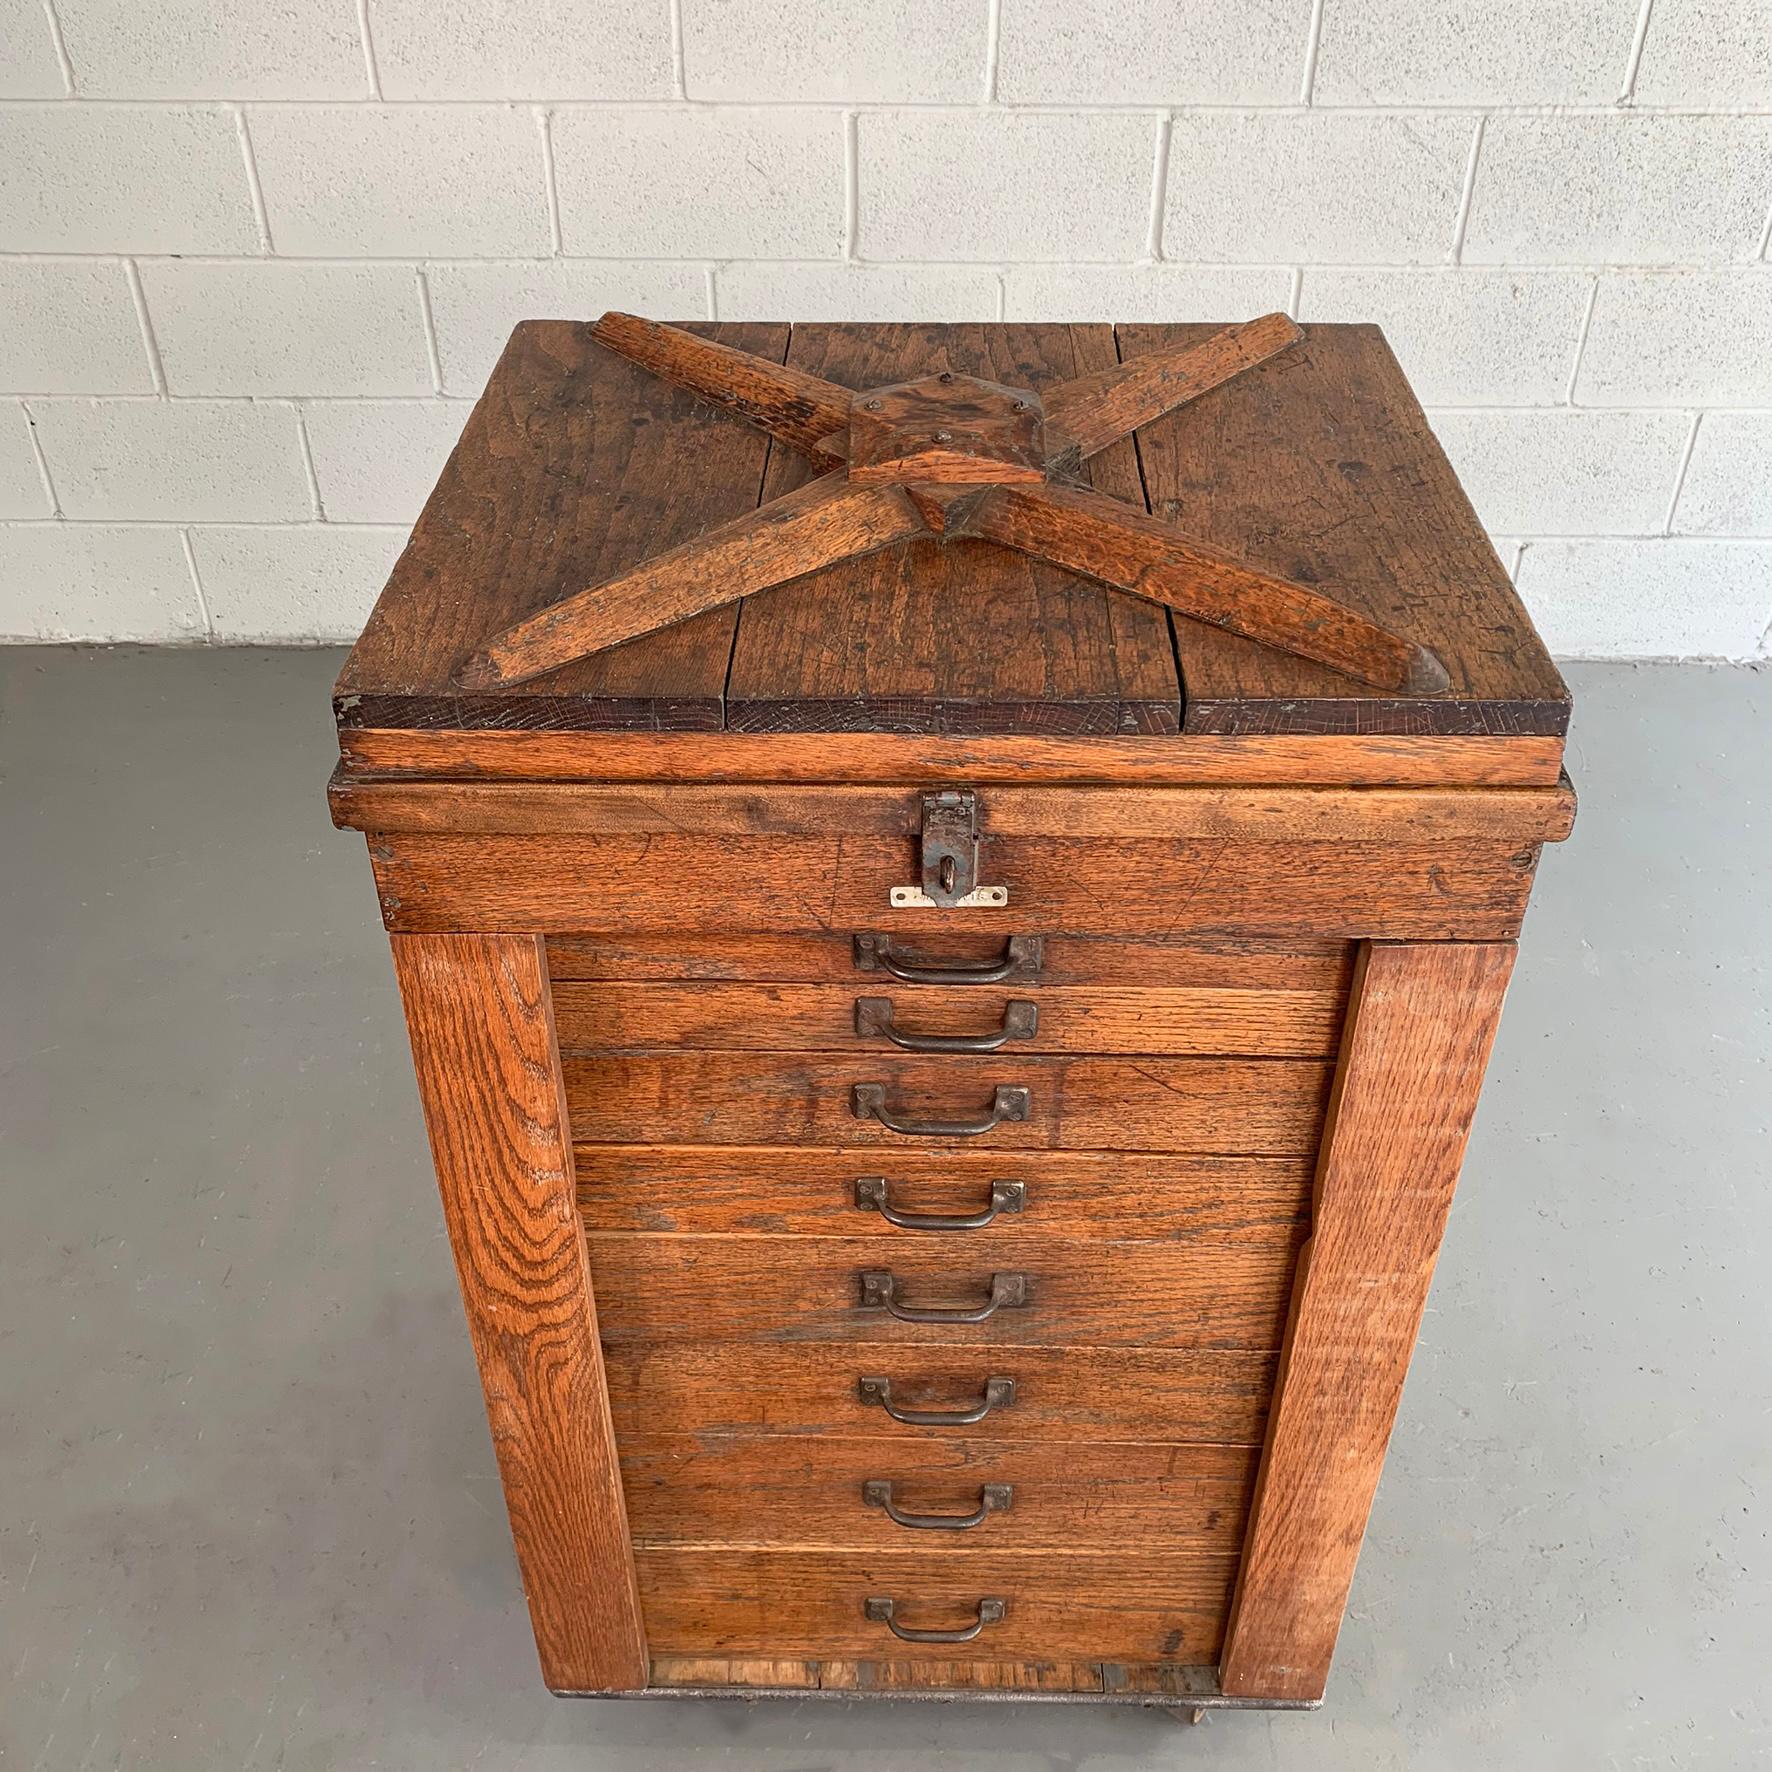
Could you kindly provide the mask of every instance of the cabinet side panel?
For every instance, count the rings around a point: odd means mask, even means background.
[[[1347,1033],[1329,1107],[1315,1193],[1313,1230],[1300,1259],[1263,1460],[1221,1667],[1225,1694],[1266,1700],[1320,1698],[1435,1265],[1514,955],[1513,944],[1369,945],[1356,971]]]
[[[436,1173],[481,1376],[515,1544],[545,1679],[559,1691],[634,1690],[647,1684],[647,1655],[574,1179],[543,946],[535,936],[451,934],[391,938]]]

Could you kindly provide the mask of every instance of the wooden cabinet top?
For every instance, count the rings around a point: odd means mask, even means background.
[[[512,686],[467,691],[456,680],[466,661],[512,623],[807,482],[818,469],[760,431],[601,347],[583,322],[531,321],[517,328],[336,685],[340,727],[448,731],[843,733],[1159,737],[1167,734],[1559,737],[1567,726],[1569,697],[1381,334],[1374,326],[1310,325],[1302,341],[1088,460],[1082,473],[1096,488],[1175,523],[1199,542],[1325,594],[1434,652],[1450,681],[1433,692],[1379,689],[983,541],[897,543]],[[949,371],[1035,391],[1214,329],[1210,326],[721,324],[688,329],[856,390]]]

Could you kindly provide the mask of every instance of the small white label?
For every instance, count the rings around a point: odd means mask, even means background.
[[[889,902],[893,908],[980,908],[1005,906],[1008,902],[1008,888],[1003,886],[981,886],[949,905],[940,905],[926,894],[921,887],[913,885],[889,888]]]

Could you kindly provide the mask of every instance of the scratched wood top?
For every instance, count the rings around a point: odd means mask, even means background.
[[[984,735],[1353,734],[1517,736],[1565,731],[1569,697],[1376,327],[1312,325],[1305,340],[1088,463],[1096,489],[1151,508],[1195,538],[1318,588],[1438,651],[1452,681],[1437,695],[1379,691],[982,542],[908,543],[812,575],[514,687],[464,694],[452,681],[461,662],[509,623],[801,484],[810,470],[792,451],[596,345],[584,323],[533,321],[516,330],[336,686],[340,726],[414,730],[869,732]],[[858,389],[946,368],[1037,389],[1211,327],[720,324],[693,330]]]

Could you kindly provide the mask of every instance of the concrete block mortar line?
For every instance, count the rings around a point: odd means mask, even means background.
[[[1596,304],[1600,278],[1596,273],[1592,279],[1578,331],[1573,360],[1566,386],[1563,404],[1568,407],[1574,406],[1576,388],[1583,356]]]
[[[73,66],[65,42],[58,14],[53,0],[42,0],[52,40],[52,44],[67,96],[75,96],[75,83]]]
[[[1760,260],[1764,261],[1772,258],[1772,207],[1769,207],[1767,221],[1762,233],[1759,254]]]
[[[1301,80],[1299,104],[1306,107],[1312,106],[1314,101],[1314,86],[1320,50],[1325,0],[1312,0],[1312,8],[1307,34],[1305,62]]]
[[[1632,103],[1654,0],[1641,0],[1618,103],[1627,106]]]
[[[985,73],[984,78],[984,101],[988,106],[998,103],[1001,32],[1001,0],[988,0]]]
[[[207,597],[204,590],[188,526],[182,524],[178,526],[182,550],[191,579],[203,626],[203,642],[212,644],[215,639],[215,626]]]
[[[1152,189],[1146,246],[1146,257],[1153,262],[1161,262],[1163,255],[1163,236],[1168,164],[1170,155],[1173,129],[1172,115],[1165,113],[1159,118],[1152,175]]]
[[[669,0],[668,10],[673,88],[677,98],[687,100],[686,81],[686,56],[682,12],[682,0]]]
[[[255,220],[261,243],[261,256],[275,256],[275,248],[255,155],[245,106],[237,104],[232,107],[235,119]]]
[[[157,397],[168,397],[169,391],[157,338],[147,304],[138,266],[133,258],[126,258],[123,262]]]
[[[710,264],[704,268],[704,276],[705,298],[707,306],[707,316],[710,321],[717,321],[719,317],[716,266]]]
[[[1485,133],[1486,115],[1479,114],[1476,121],[1459,202],[1450,261],[1454,265],[1461,265],[1474,197],[1480,155]]]
[[[996,275],[996,301],[995,318],[998,323],[1006,321],[1007,295],[1007,272],[1000,269]]]
[[[356,10],[359,33],[372,100],[381,102],[383,95],[369,14],[368,0],[356,0]]]
[[[28,401],[21,399],[19,405],[26,419],[28,436],[42,484],[50,502],[53,516],[43,521],[58,522],[62,520],[62,510],[47,459],[37,435],[35,419]]]
[[[1674,487],[1669,502],[1663,525],[1663,534],[1669,537],[1673,535],[1674,520],[1692,458],[1704,412],[1694,411],[1676,474]]]
[[[434,394],[441,395],[443,391],[443,376],[440,357],[440,348],[426,273],[422,265],[413,266],[416,280],[429,366]]]
[[[544,170],[545,197],[553,255],[557,258],[563,254],[563,241],[554,149],[552,139],[552,113],[549,107],[537,105],[534,110],[540,135]]]
[[[410,532],[412,525],[382,521],[307,518],[303,520],[223,518],[196,521],[186,518],[70,518],[54,516],[37,518],[0,520],[0,529],[51,529],[71,531],[83,528],[168,530],[201,529],[324,532],[347,530],[364,530],[390,534]],[[1613,537],[1600,539],[1646,539],[1639,537]]]
[[[327,522],[327,517],[317,477],[317,473],[304,411],[298,402],[295,409],[298,438],[307,479],[309,495],[314,516],[319,522]]]
[[[855,110],[844,112],[844,177],[845,181],[844,258],[851,263],[857,262],[859,223],[859,168],[858,115]]]
[[[855,108],[871,112],[969,112],[999,110],[1020,115],[1093,115],[1152,111],[1151,99],[1077,102],[951,101],[947,100],[747,97],[742,99],[652,98],[610,98],[541,89],[517,97],[400,97],[385,95],[357,98],[287,96],[236,101],[212,96],[186,97],[141,96],[90,98],[76,92],[72,96],[83,105],[122,108],[208,108],[239,102],[290,109],[374,107],[507,109],[516,104],[570,105],[582,109],[674,111],[721,110],[842,111]],[[1429,101],[1333,103],[1245,100],[1195,101],[1173,108],[1193,114],[1232,113],[1270,115],[1372,116],[1470,114],[1479,110],[1489,116],[1554,118],[1621,117],[1620,103]],[[1700,104],[1683,102],[1629,107],[1628,117],[1645,119],[1772,117],[1772,103]],[[7,108],[59,108],[65,99],[0,100]]]

